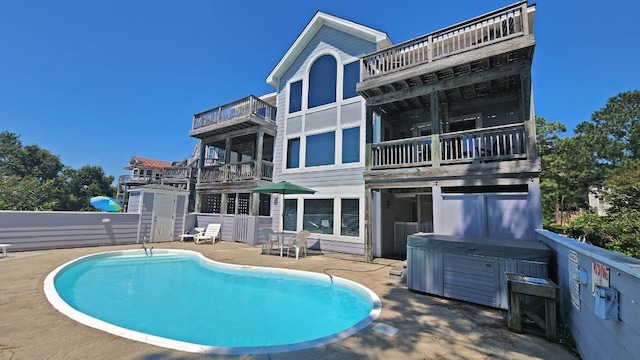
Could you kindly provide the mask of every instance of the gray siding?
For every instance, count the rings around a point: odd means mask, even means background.
[[[595,359],[637,359],[640,351],[640,301],[640,260],[632,258],[584,243],[544,230],[538,230],[537,239],[551,248],[554,260],[554,266],[550,271],[550,276],[560,288],[561,297],[559,310],[561,321],[568,326],[581,356],[584,360]],[[595,298],[591,293],[592,281],[591,268],[594,260],[610,268],[610,287],[619,291],[619,321],[601,319],[595,315]],[[569,274],[569,250],[575,251],[578,255],[578,262],[580,269],[585,269],[588,274],[588,284],[579,286],[580,310],[576,309],[571,302],[571,280]]]
[[[434,187],[434,232],[443,235],[478,236],[489,236],[493,238],[508,238],[530,240],[535,239],[535,229],[541,226],[538,214],[540,213],[539,201],[537,201],[538,184],[529,186],[529,193],[492,193],[470,194],[441,194],[438,187]]]
[[[129,194],[127,213],[140,213],[140,209],[141,193],[139,192],[133,192]]]
[[[145,235],[148,242],[151,238],[153,214],[154,193],[146,192],[141,196],[143,196],[142,203],[141,201],[142,206],[140,218],[140,237],[139,241],[142,241]]]
[[[288,96],[286,89],[286,84],[290,79],[305,76],[310,63],[318,54],[326,54],[329,50],[339,54],[338,65],[340,67],[365,54],[376,50],[376,44],[356,37],[327,26],[323,26],[309,43],[280,80],[277,98],[277,106],[280,110],[277,115],[278,131],[275,142],[274,173],[274,181],[285,180],[311,187],[355,185],[364,185],[363,174],[364,166],[356,168],[351,167],[326,170],[322,170],[321,175],[312,169],[307,169],[303,172],[283,174],[282,169],[285,140],[285,106]],[[352,118],[356,112],[351,108],[346,114],[346,119],[349,124],[358,123]],[[361,159],[364,160],[364,142],[361,144]],[[360,121],[360,125],[364,127],[364,116]],[[331,108],[330,112],[335,112],[337,108]],[[306,127],[313,129],[314,125]],[[339,88],[343,84],[338,84]]]
[[[139,218],[140,214],[118,213],[80,212],[26,212],[0,211],[0,243],[12,244],[7,251],[19,251],[94,246],[129,244],[136,243]]]
[[[313,238],[313,233],[307,241],[307,247],[314,250],[336,252],[352,254],[359,255],[364,255],[364,243],[356,243],[330,240]]]
[[[180,195],[176,197],[175,221],[174,228],[174,238],[177,238],[177,236],[184,233],[185,229],[184,225],[185,217],[186,195]]]

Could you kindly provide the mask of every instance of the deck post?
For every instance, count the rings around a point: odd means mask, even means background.
[[[262,176],[262,159],[263,155],[264,133],[264,127],[260,126],[256,135],[255,161],[255,169],[254,180],[261,180]]]
[[[430,95],[431,120],[432,138],[432,142],[431,146],[432,150],[432,167],[439,167],[440,165],[441,158],[440,141],[439,136],[441,132],[440,123],[440,117],[438,96],[438,92],[434,90]]]
[[[533,105],[533,93],[531,83],[530,72],[520,72],[521,86],[521,104],[520,102],[522,120],[525,125],[526,147],[527,159],[533,160],[537,159],[536,133],[535,122],[535,117]]]
[[[366,188],[365,191],[365,237],[364,241],[365,247],[364,251],[365,255],[365,262],[373,261],[373,243],[372,239],[373,233],[373,207],[372,188]]]

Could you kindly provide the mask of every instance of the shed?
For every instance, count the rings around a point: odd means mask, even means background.
[[[519,273],[524,275],[544,278],[548,278],[548,264],[551,250],[545,245],[537,241],[509,240],[426,234],[420,233],[408,236],[407,249],[407,283],[408,289],[508,310],[508,295],[505,272]]]
[[[130,190],[128,205],[126,213],[140,213],[138,228],[138,243],[143,240],[157,242],[168,241],[172,241],[185,231],[184,227],[188,204],[189,191],[180,189],[168,185],[150,184],[134,189]]]

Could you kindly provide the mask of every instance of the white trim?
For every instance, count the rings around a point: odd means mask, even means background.
[[[336,29],[357,37],[376,43],[378,48],[390,47],[392,44],[387,34],[383,32],[343,19],[318,11],[304,29],[268,76],[266,82],[275,87],[278,79],[284,74],[302,52],[306,46],[320,29],[325,25]]]

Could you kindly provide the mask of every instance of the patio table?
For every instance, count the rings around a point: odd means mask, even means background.
[[[278,238],[278,244],[280,252],[280,257],[283,257],[283,251],[285,236],[289,236],[288,235],[292,236],[296,234],[296,232],[294,231],[283,231],[279,232],[275,232],[272,234]]]

